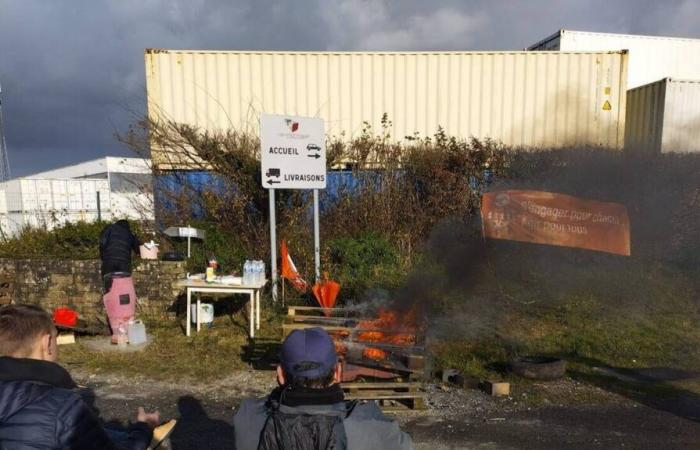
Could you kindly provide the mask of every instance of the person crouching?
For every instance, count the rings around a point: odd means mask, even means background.
[[[125,430],[104,429],[99,419],[76,390],[77,386],[67,371],[55,362],[59,353],[56,343],[57,331],[48,313],[38,306],[17,304],[0,307],[0,449],[20,450],[25,449],[57,449],[66,450],[111,449],[140,450],[158,446],[165,437],[154,439],[154,429],[160,422],[159,412],[147,413],[139,407],[136,422]],[[171,431],[174,424],[167,424],[167,432]]]
[[[234,418],[234,429],[237,450],[260,449],[318,449],[410,449],[412,444],[410,436],[401,431],[397,423],[383,414],[375,402],[363,403],[345,401],[340,382],[342,378],[342,366],[339,362],[333,341],[326,331],[318,327],[294,331],[283,341],[277,373],[278,387],[266,398],[244,400]]]

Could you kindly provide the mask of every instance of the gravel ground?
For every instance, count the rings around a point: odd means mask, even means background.
[[[426,385],[428,409],[423,411],[410,411],[393,414],[404,429],[411,434],[417,449],[545,449],[632,448],[647,449],[700,448],[700,423],[669,412],[651,408],[592,386],[566,379],[557,382],[530,385],[514,389],[511,397],[492,398],[479,391],[437,384]],[[133,416],[138,405],[160,410],[164,418],[179,417],[179,423],[171,439],[172,449],[231,449],[233,440],[232,416],[241,399],[250,396],[262,396],[274,386],[272,372],[241,371],[214,383],[167,383],[148,380],[89,374],[74,371],[75,379],[94,395],[94,403],[104,420],[122,422]]]

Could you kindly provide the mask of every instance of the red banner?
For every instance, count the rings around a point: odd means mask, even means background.
[[[507,190],[483,194],[481,211],[484,235],[490,238],[581,248],[630,256],[630,226],[626,207],[620,204],[587,200],[561,194],[534,191]]]

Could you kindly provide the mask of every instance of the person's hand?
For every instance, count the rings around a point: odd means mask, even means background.
[[[137,413],[137,421],[142,422],[148,424],[152,428],[159,426],[161,421],[160,414],[157,410],[152,413],[146,413],[143,407],[139,407]]]

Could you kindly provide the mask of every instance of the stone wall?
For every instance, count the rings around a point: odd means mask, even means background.
[[[77,310],[81,317],[88,319],[105,316],[102,301],[102,288],[99,260],[86,260],[82,261],[49,259],[0,259],[0,278],[8,279],[14,283],[13,302],[38,304],[50,311],[57,307],[66,306]],[[137,314],[152,317],[163,317],[172,311],[180,291],[174,287],[175,281],[185,275],[184,262],[151,261],[143,260],[134,264],[133,275],[137,297]]]

